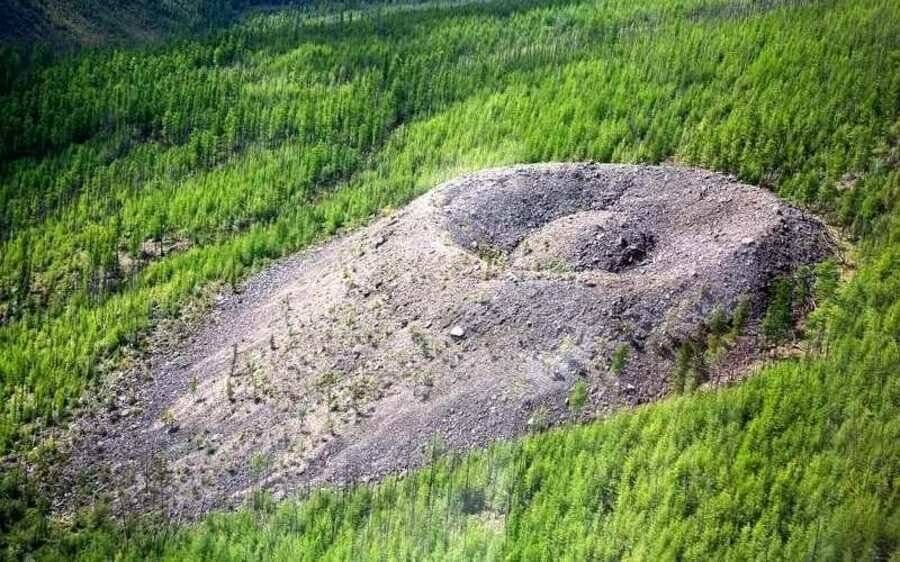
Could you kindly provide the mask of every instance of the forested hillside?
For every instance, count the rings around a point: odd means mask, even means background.
[[[207,31],[232,20],[249,8],[258,7],[270,8],[286,5],[313,7],[317,3],[300,0],[171,0],[164,2],[149,0],[129,0],[124,2],[112,0],[5,0],[0,6],[0,43],[10,46],[39,45],[56,49],[69,49],[75,47],[95,47],[112,44],[131,44],[159,40],[171,35]]]
[[[900,460],[900,177],[900,6],[889,0],[778,3],[710,0],[502,1],[370,10],[325,18],[288,10],[258,15],[205,37],[148,48],[106,48],[23,66],[7,56],[0,93],[0,453],[6,457],[0,495],[0,549],[13,561],[30,552],[39,560],[256,560],[456,559],[553,560],[735,559],[897,560],[900,535],[897,482]],[[733,173],[825,216],[856,245],[845,261],[820,266],[813,296],[817,308],[801,332],[783,335],[804,349],[797,357],[770,363],[740,387],[690,394],[584,426],[556,430],[461,457],[436,453],[434,466],[399,479],[275,503],[263,494],[238,514],[218,514],[185,529],[112,523],[98,510],[76,520],[56,521],[38,485],[57,448],[47,428],[63,427],[78,404],[92,401],[97,383],[128,362],[154,325],[278,258],[405,203],[443,179],[488,166],[550,160],[679,163]]]

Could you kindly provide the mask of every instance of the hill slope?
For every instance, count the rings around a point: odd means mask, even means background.
[[[231,20],[245,9],[258,5],[267,7],[291,4],[302,5],[303,1],[206,0],[172,0],[164,2],[149,0],[112,1],[108,0],[6,0],[0,4],[0,44],[13,45],[43,44],[57,48],[81,46],[95,47],[108,44],[124,45],[158,40],[174,33],[207,30]]]
[[[0,549],[12,560],[33,552],[37,559],[469,559],[891,559],[898,547],[898,402],[900,284],[900,157],[900,14],[895,2],[875,0],[783,4],[706,1],[506,2],[373,14],[351,21],[310,22],[293,12],[261,15],[202,40],[158,48],[83,53],[26,74],[0,97],[0,446],[5,455],[0,494]],[[52,525],[51,507],[35,485],[47,480],[43,465],[57,462],[53,432],[81,405],[105,394],[95,385],[136,362],[151,327],[182,322],[216,288],[238,287],[249,271],[415,197],[440,181],[470,170],[519,162],[589,160],[626,162],[678,162],[730,172],[825,215],[856,241],[855,269],[819,268],[813,295],[783,287],[773,295],[772,317],[783,317],[794,299],[818,304],[804,331],[776,330],[777,340],[797,341],[801,357],[768,366],[739,388],[686,396],[602,422],[527,438],[462,458],[432,452],[437,464],[401,479],[274,505],[261,493],[249,510],[163,533],[152,527],[123,527],[102,518],[102,509],[69,525]],[[265,475],[269,458],[260,454],[251,464]]]
[[[832,254],[824,225],[779,201],[774,195],[705,171],[666,167],[577,164],[544,164],[486,171],[451,180],[381,221],[261,271],[232,295],[220,295],[213,310],[180,346],[163,346],[134,366],[98,411],[80,421],[69,478],[110,490],[110,508],[120,513],[154,510],[190,517],[243,499],[256,489],[281,494],[313,484],[345,484],[419,467],[428,460],[426,445],[436,440],[455,452],[524,434],[530,429],[597,417],[708,382],[731,382],[735,371],[759,358],[759,320],[774,280],[794,276]],[[678,353],[710,340],[715,347],[697,373],[674,376]],[[252,458],[266,455],[270,468],[254,470]],[[153,458],[165,458],[168,470],[163,474],[154,468]],[[731,311],[743,308],[743,319],[731,326]],[[61,486],[69,502],[78,501],[67,482]],[[578,406],[567,398],[580,387],[582,394]]]

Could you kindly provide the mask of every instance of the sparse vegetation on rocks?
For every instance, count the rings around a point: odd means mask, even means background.
[[[346,482],[375,478],[427,462],[418,444],[437,434],[456,452],[553,425],[573,417],[590,418],[675,393],[689,392],[731,366],[724,337],[730,326],[723,307],[736,309],[749,297],[764,302],[772,281],[831,255],[832,244],[821,223],[762,190],[713,173],[683,168],[587,164],[544,164],[483,171],[447,182],[396,213],[252,278],[237,295],[225,295],[190,341],[149,358],[154,378],[168,382],[141,403],[148,415],[161,409],[178,413],[178,429],[148,434],[142,424],[120,428],[102,455],[76,445],[73,468],[125,464],[139,469],[146,457],[164,453],[178,464],[192,462],[183,443],[207,433],[221,433],[230,452],[208,459],[209,478],[196,504],[177,500],[179,493],[153,498],[130,489],[140,476],[108,482],[114,512],[174,510],[194,517],[209,506],[226,505],[255,485],[256,479],[235,475],[256,450],[271,451],[274,462],[273,490],[285,494],[301,483]],[[295,450],[277,445],[277,435],[296,431],[298,401],[310,412],[304,418],[313,446]],[[90,441],[110,423],[104,413],[83,419],[84,440]],[[542,246],[542,257],[571,263],[571,267],[547,269],[520,248]],[[377,288],[378,296],[347,287],[345,263],[351,260],[356,286]],[[278,471],[295,463],[307,466],[303,475],[287,478]],[[392,331],[360,334],[362,326],[393,325]],[[216,382],[224,379],[227,402],[215,399]],[[356,249],[374,239],[381,242],[361,257]],[[479,273],[485,259],[494,273],[486,278]],[[283,311],[285,298],[296,304],[295,312]],[[637,259],[633,246],[648,240]],[[664,350],[681,345],[674,359]],[[756,353],[749,343],[740,359]],[[760,321],[749,313],[741,322]]]
[[[627,344],[620,344],[614,351],[610,365],[610,369],[614,374],[618,375],[622,373],[626,365],[627,359],[628,361],[629,348]]]

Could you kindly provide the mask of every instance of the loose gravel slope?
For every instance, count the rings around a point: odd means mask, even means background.
[[[196,333],[176,346],[163,346],[122,380],[106,408],[82,419],[75,432],[63,504],[77,504],[76,482],[111,491],[115,512],[161,510],[178,517],[193,517],[209,509],[239,502],[252,488],[268,488],[279,496],[310,484],[367,480],[422,464],[433,440],[459,450],[575,418],[588,418],[659,398],[670,392],[676,347],[700,333],[717,307],[730,312],[743,297],[752,302],[751,329],[711,371],[712,383],[754,358],[756,346],[753,330],[773,278],[827,257],[832,247],[823,224],[765,191],[710,172],[670,167],[582,164],[544,164],[483,171],[441,185],[393,215],[322,246],[286,259],[249,280],[239,293],[223,295]],[[577,411],[565,403],[576,382],[587,389],[586,405]],[[624,348],[628,357],[621,372],[611,368],[613,355]]]

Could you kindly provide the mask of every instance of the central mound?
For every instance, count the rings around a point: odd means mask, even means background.
[[[196,336],[156,352],[115,390],[109,407],[81,421],[71,471],[104,482],[112,491],[112,507],[121,512],[159,509],[184,517],[239,501],[252,487],[263,486],[280,495],[309,484],[366,480],[419,465],[434,440],[459,450],[578,417],[590,417],[661,397],[672,389],[676,348],[702,333],[716,310],[731,312],[743,301],[750,303],[750,326],[762,310],[769,285],[778,276],[823,259],[832,248],[822,224],[765,191],[717,174],[681,168],[583,164],[548,164],[485,171],[447,182],[396,213],[352,234],[279,263],[250,280],[239,294],[223,296]],[[577,408],[566,402],[576,384],[582,391]],[[740,360],[752,357],[752,328]]]

